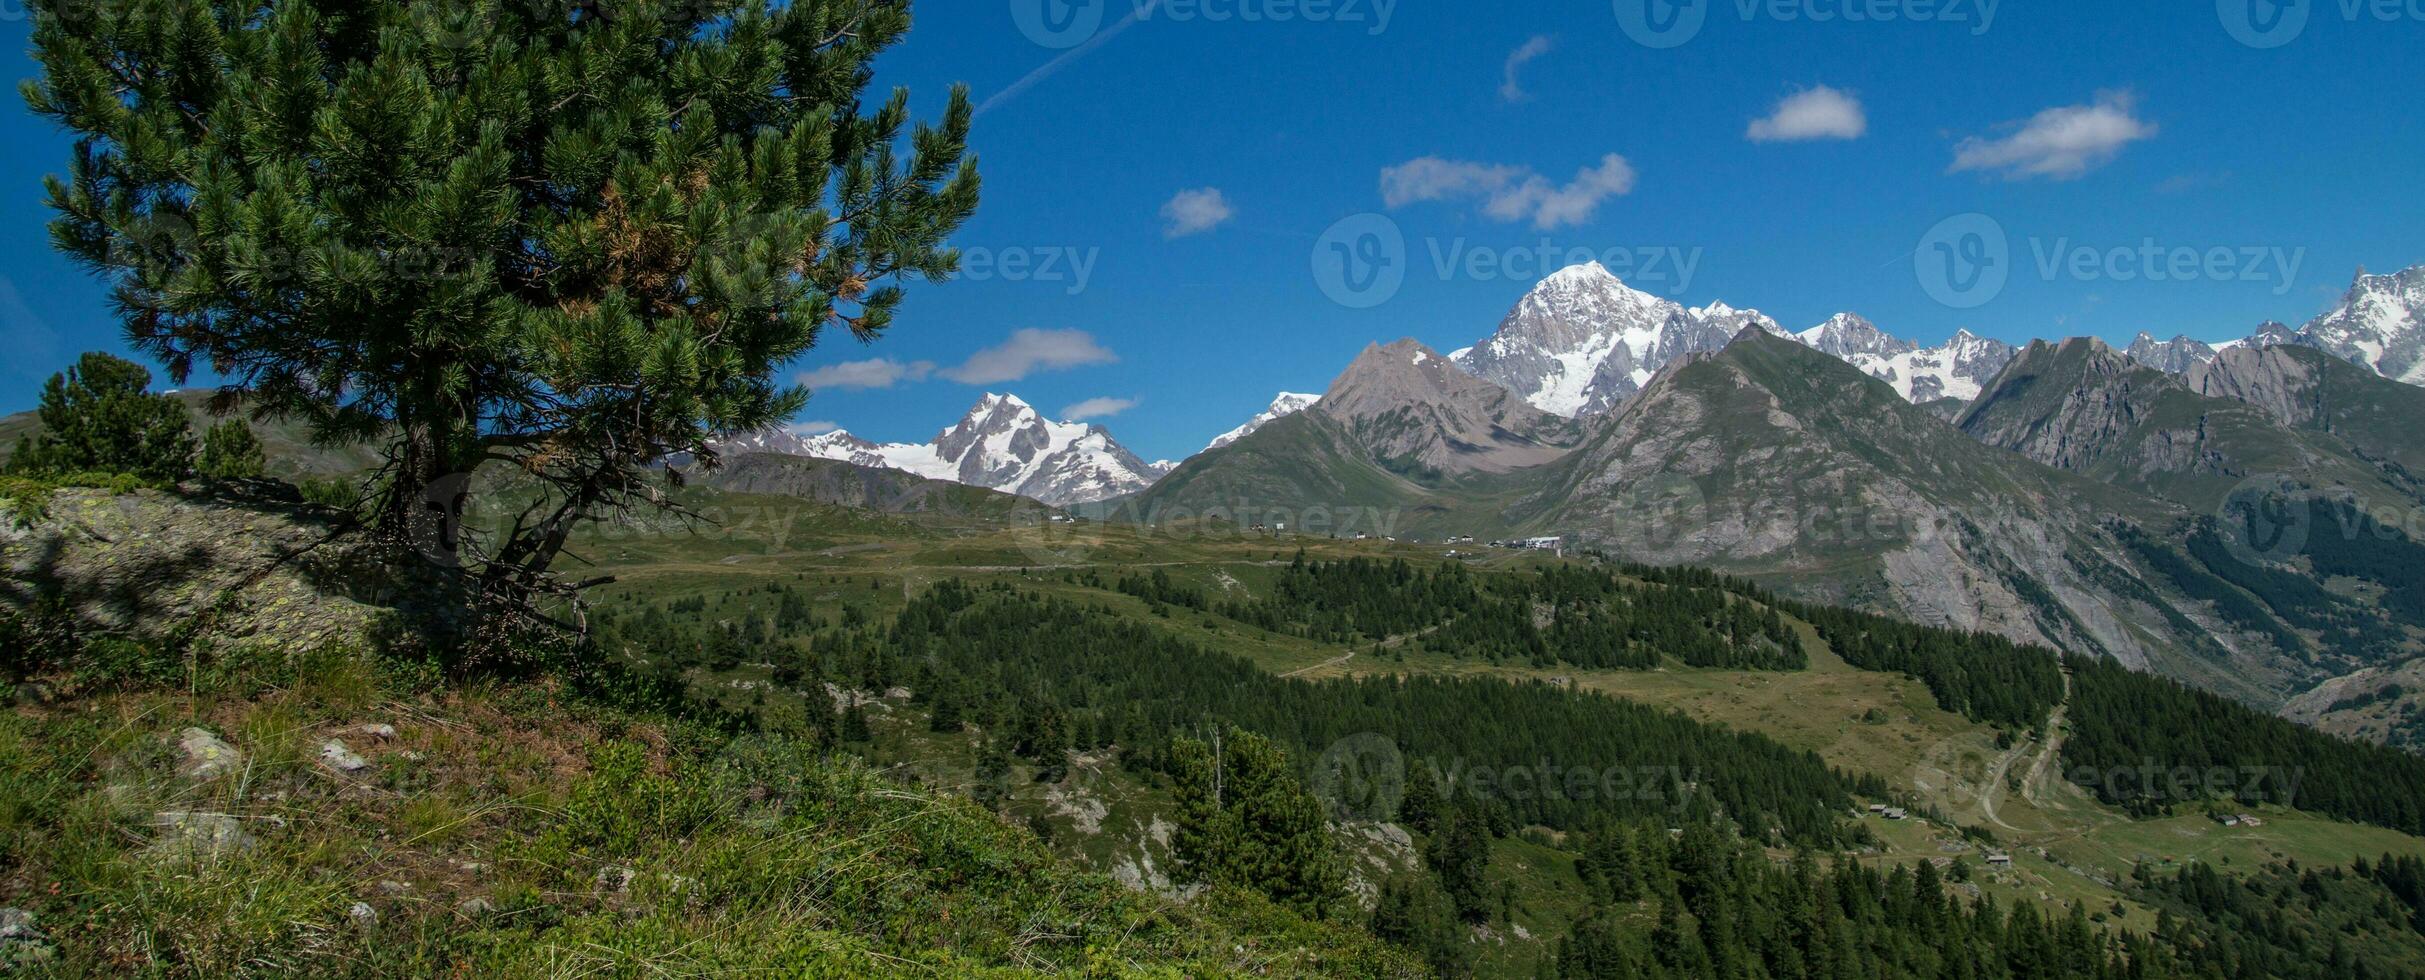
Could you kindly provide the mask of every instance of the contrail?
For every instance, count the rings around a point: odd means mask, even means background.
[[[1130,14],[1111,26],[1100,31],[1081,45],[1059,55],[981,103],[974,113],[979,117],[1010,101],[1073,62],[1091,53],[1153,12],[1163,0],[1146,0],[1135,5]]]

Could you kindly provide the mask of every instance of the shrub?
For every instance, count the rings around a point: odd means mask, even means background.
[[[195,468],[199,475],[209,479],[226,480],[261,478],[265,470],[266,460],[262,445],[248,424],[239,419],[228,419],[213,426],[205,432]]]
[[[152,376],[143,366],[103,353],[85,353],[76,366],[51,378],[43,390],[37,412],[43,431],[21,439],[7,465],[8,473],[21,476],[52,477],[89,472],[132,475],[153,482],[172,482],[184,476],[195,449],[186,410],[175,399],[149,392]]]

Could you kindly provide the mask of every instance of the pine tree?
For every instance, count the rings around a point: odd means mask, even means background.
[[[219,480],[255,479],[263,475],[266,463],[263,447],[249,425],[241,419],[227,419],[214,425],[204,433],[200,453],[195,463],[195,470],[202,477]]]
[[[863,744],[872,741],[873,735],[868,723],[864,708],[854,698],[851,704],[842,712],[839,736],[843,742],[854,744]]]
[[[140,365],[101,352],[83,354],[76,366],[52,377],[42,391],[36,413],[43,429],[20,440],[6,465],[10,474],[55,477],[86,473],[126,474],[157,482],[172,482],[186,475],[194,450],[188,414],[175,399],[149,392],[152,374]]]
[[[942,280],[958,266],[944,240],[974,212],[980,183],[965,147],[973,110],[964,89],[954,91],[938,125],[909,125],[908,93],[863,102],[874,59],[910,29],[908,0],[624,0],[611,4],[478,0],[363,3],[154,0],[131,4],[33,0],[32,46],[43,75],[25,90],[32,109],[75,134],[67,175],[48,182],[55,243],[108,282],[134,347],[160,361],[179,385],[206,366],[261,417],[302,420],[322,442],[376,445],[394,474],[376,517],[383,531],[408,535],[436,509],[460,513],[473,471],[501,462],[547,494],[506,526],[425,540],[471,572],[478,591],[518,609],[534,596],[578,591],[548,573],[576,525],[628,506],[669,506],[658,461],[688,453],[712,468],[718,438],[784,423],[808,397],[775,377],[834,328],[871,340],[892,324],[908,277]]]
[[[1212,744],[1182,737],[1172,749],[1172,772],[1179,820],[1171,842],[1182,876],[1191,881],[1226,884],[1258,891],[1308,914],[1323,914],[1343,892],[1343,873],[1325,825],[1322,804],[1304,784],[1279,748],[1262,737],[1232,728]]]

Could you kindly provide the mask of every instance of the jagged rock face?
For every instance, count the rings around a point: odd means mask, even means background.
[[[2326,428],[2284,420],[2311,413],[2287,400],[2283,389],[2313,390],[2314,385],[2271,378],[2247,393],[2276,404],[2268,409],[2241,399],[2201,394],[2187,381],[2130,360],[2097,339],[2078,338],[2056,345],[2038,342],[2022,353],[1965,414],[1958,426],[1980,441],[2095,480],[2168,500],[2199,513],[2213,513],[2238,486],[2255,477],[2279,477],[2389,507],[2413,499],[2413,480],[2384,467]],[[2268,354],[2234,349],[2223,353],[2216,363],[2271,359],[2308,360],[2327,365],[2330,359],[2313,351]],[[2401,386],[2343,367],[2369,385],[2400,392]],[[2214,365],[2200,365],[2191,372],[2203,379],[2221,375]]]
[[[1410,339],[1384,346],[1370,345],[1327,390],[1313,409],[1339,422],[1373,458],[1445,474],[1476,472],[1500,473],[1555,461],[1573,442],[1577,433],[1573,423],[1535,408],[1507,389],[1469,373],[1431,349]]]
[[[2340,306],[2302,328],[2298,341],[2403,383],[2425,385],[2425,315],[2425,266],[2386,276],[2369,276],[2361,269]]]
[[[1697,310],[1633,289],[1596,262],[1558,271],[1540,283],[1518,303],[1489,340],[1450,356],[1461,368],[1510,390],[1541,411],[1568,417],[1602,414],[1620,404],[1674,358],[1720,349],[1747,324],[1781,333],[1775,322],[1755,311],[1736,310],[1721,303]]]
[[[2212,360],[2185,373],[2185,384],[2194,392],[2209,397],[2231,399],[2257,408],[2286,425],[2304,427],[2315,423],[2324,409],[2317,400],[2318,376],[2313,366],[2277,346],[2251,346],[2223,350]]]
[[[2130,360],[2150,368],[2175,375],[2183,375],[2195,367],[2212,361],[2217,354],[2217,348],[2183,335],[2168,341],[2157,341],[2150,333],[2141,332],[2127,350],[2126,355]]]
[[[1233,444],[1274,421],[1305,410],[1320,400],[1320,395],[1283,392],[1277,396],[1267,409],[1244,424],[1217,437],[1206,447],[1207,452]]]
[[[1889,335],[1867,319],[1851,313],[1841,313],[1822,324],[1796,335],[1797,339],[1822,352],[1843,359],[1859,356],[1885,358],[1912,353],[1919,349],[1918,344]]]
[[[2021,352],[1960,422],[1964,431],[1985,444],[2010,449],[2038,462],[2074,472],[2086,471],[2121,447],[2123,436],[2142,424],[2163,392],[2180,389],[2178,382],[2149,368],[2137,367],[2099,340],[2081,338],[2055,345],[2037,341]]]
[[[2396,382],[2320,350],[2298,345],[2234,347],[2184,376],[2184,384],[2200,394],[2247,404],[2287,427],[2324,434],[2354,450],[2396,482],[2425,485],[2425,412],[2425,387]],[[2425,486],[2411,494],[2425,500]]]
[[[1890,353],[1856,352],[1839,356],[1842,360],[1893,387],[1906,400],[1920,405],[1947,399],[1970,401],[2011,361],[2018,349],[1999,341],[1980,337],[1964,329],[1939,348],[1921,348],[1900,341],[1889,347]]]
[[[2339,306],[2294,331],[2280,322],[2268,322],[2236,346],[2261,348],[2294,345],[2315,349],[2389,379],[2411,385],[2425,386],[2425,265],[2391,275],[2374,276],[2360,269]]]
[[[1707,565],[1777,581],[1806,597],[1853,602],[1935,624],[1988,631],[2077,650],[2100,650],[2143,664],[2150,652],[2133,624],[2146,617],[2090,580],[2092,575],[2125,573],[2098,516],[2119,511],[2174,514],[2175,508],[2060,473],[1977,443],[1832,357],[1754,332],[1721,352],[1674,364],[1622,410],[1594,423],[1586,444],[1551,470],[1545,486],[1510,509],[1526,530],[1569,535],[1626,557],[1655,563]]]
[[[1049,421],[1017,396],[988,394],[963,418],[927,444],[876,444],[841,431],[805,438],[782,432],[759,433],[717,446],[722,455],[769,452],[901,470],[919,476],[1012,493],[1057,506],[1101,501],[1143,490],[1170,470],[1168,464],[1147,463],[1122,446],[1101,426]]]

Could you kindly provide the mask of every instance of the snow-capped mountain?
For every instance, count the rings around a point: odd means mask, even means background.
[[[1755,311],[1735,309],[1719,302],[1698,310],[1630,288],[1597,262],[1562,269],[1541,282],[1521,300],[1490,338],[1448,357],[1466,371],[1510,389],[1541,410],[1569,418],[1606,412],[1640,390],[1662,367],[1678,357],[1721,349],[1747,325],[1782,334],[1776,322]]]
[[[2018,353],[2013,346],[1961,330],[1943,345],[1925,349],[1880,333],[1880,337],[1889,342],[1881,346],[1882,353],[1856,352],[1836,356],[1893,386],[1905,399],[1921,405],[1949,398],[1967,401],[1976,398]],[[1825,325],[1795,337],[1809,343],[1809,336],[1825,330]]]
[[[1282,392],[1277,396],[1268,409],[1251,419],[1246,423],[1217,437],[1207,446],[1205,451],[1220,449],[1250,435],[1269,423],[1304,410],[1320,400],[1321,395]]]
[[[1795,339],[1822,352],[1840,358],[1859,356],[1890,358],[1918,351],[1918,344],[1889,335],[1865,318],[1849,313],[1840,313],[1824,323],[1795,335]]]
[[[2169,341],[2157,341],[2151,333],[2141,332],[2124,354],[2133,362],[2174,375],[2184,375],[2196,366],[2213,362],[2219,349],[2182,334]]]
[[[2390,379],[2425,386],[2425,265],[2391,275],[2373,276],[2360,269],[2340,306],[2309,323],[2293,336],[2293,342],[2312,347],[2372,370]]]
[[[781,432],[758,434],[722,444],[719,449],[727,455],[749,452],[770,452],[843,461],[1008,492],[1058,506],[1100,501],[1143,490],[1168,472],[1172,464],[1143,462],[1098,425],[1050,421],[1017,396],[987,394],[963,419],[926,444],[878,444],[838,431],[808,438]]]

